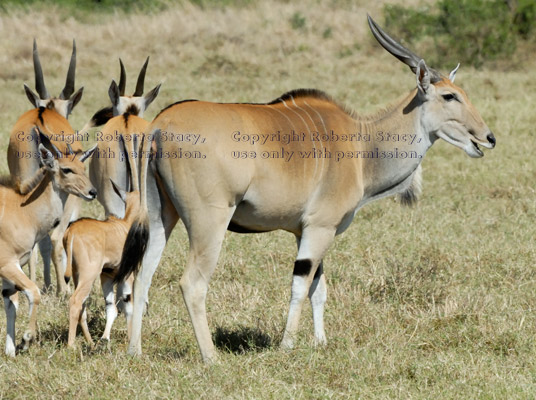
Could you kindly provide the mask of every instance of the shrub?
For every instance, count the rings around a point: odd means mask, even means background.
[[[514,11],[505,0],[440,0],[432,7],[407,8],[397,5],[387,5],[384,9],[387,29],[399,37],[406,37],[411,45],[427,36],[431,38],[420,47],[425,49],[430,64],[442,65],[458,62],[479,67],[486,61],[509,57],[515,51],[518,35],[529,35],[535,22],[536,8],[533,0],[520,0]]]

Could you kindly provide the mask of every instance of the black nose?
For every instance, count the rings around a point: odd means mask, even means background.
[[[496,140],[493,134],[493,133],[490,132],[487,136],[487,138],[488,142],[492,144],[493,146],[494,148],[496,144]]]
[[[92,198],[96,198],[97,194],[97,190],[94,188],[92,188],[89,192],[89,193]]]

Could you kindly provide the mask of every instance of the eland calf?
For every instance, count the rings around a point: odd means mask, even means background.
[[[347,229],[358,210],[369,202],[400,193],[407,203],[414,200],[419,189],[420,165],[427,150],[440,138],[462,149],[471,157],[483,157],[480,147],[493,148],[497,144],[494,136],[462,89],[454,84],[455,70],[447,78],[426,65],[425,61],[395,41],[369,17],[369,25],[374,36],[385,49],[410,67],[416,79],[416,88],[395,104],[370,117],[362,117],[341,106],[329,96],[317,90],[294,90],[267,104],[225,104],[196,101],[182,101],[168,107],[157,116],[148,129],[150,135],[143,145],[142,154],[149,154],[153,138],[156,149],[152,163],[156,172],[147,176],[146,189],[142,191],[142,206],[149,205],[146,215],[134,222],[129,235],[136,236],[142,228],[150,232],[147,250],[134,285],[134,304],[129,354],[141,354],[141,322],[151,280],[171,231],[180,216],[186,228],[190,243],[188,260],[180,284],[203,360],[211,361],[216,355],[207,320],[205,302],[210,279],[216,267],[225,232],[256,233],[282,229],[294,234],[299,245],[293,272],[289,313],[282,341],[283,348],[293,347],[304,300],[309,297],[312,305],[315,340],[325,344],[323,313],[327,292],[322,260],[336,236]],[[118,272],[117,280],[128,275],[137,264]],[[149,159],[144,157],[141,173],[148,169]]]
[[[125,204],[125,211],[123,219],[112,215],[104,221],[83,218],[71,224],[67,230],[63,239],[63,244],[67,254],[66,279],[74,278],[75,290],[69,301],[69,325],[68,346],[72,347],[75,343],[76,329],[79,322],[86,340],[89,344],[93,343],[87,324],[85,302],[91,291],[94,281],[100,276],[102,289],[106,305],[106,325],[102,338],[109,341],[112,325],[118,314],[113,286],[113,280],[121,262],[126,237],[133,220],[137,218],[140,208],[140,199],[138,185],[137,166],[129,156],[129,167],[133,190],[127,193],[120,189],[111,181],[112,187],[118,196]],[[118,285],[118,296],[127,320],[127,331],[130,338],[130,325],[132,310],[132,291],[133,275]]]
[[[32,156],[36,157],[40,166],[31,179],[26,180],[23,185],[11,178],[0,186],[0,276],[3,282],[2,289],[7,322],[7,333],[5,353],[10,356],[15,356],[15,323],[18,304],[18,292],[22,291],[28,298],[30,319],[29,326],[18,349],[27,349],[36,336],[37,307],[40,302],[40,293],[35,283],[26,276],[20,267],[28,262],[34,245],[44,238],[52,228],[58,225],[63,213],[63,198],[70,194],[89,200],[95,199],[96,191],[85,174],[82,163],[90,156],[94,148],[68,159],[45,135],[39,134],[37,127],[32,129],[32,136],[35,142],[40,141]],[[72,164],[72,158],[78,158],[80,165]]]

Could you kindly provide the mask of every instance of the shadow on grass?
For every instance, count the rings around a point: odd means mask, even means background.
[[[44,329],[40,329],[38,333],[39,335],[38,340],[41,342],[55,342],[58,348],[67,345],[68,335],[68,322],[62,323],[64,322],[57,322],[49,323]],[[105,325],[105,320],[98,315],[88,318],[88,327],[93,340],[98,340],[104,331]],[[80,337],[83,342],[85,342],[80,326],[77,326],[77,341]]]
[[[272,346],[272,341],[270,337],[258,329],[257,328],[241,327],[230,329],[223,327],[217,327],[213,336],[214,344],[218,349],[232,353],[239,354],[243,354],[249,352],[259,352]]]

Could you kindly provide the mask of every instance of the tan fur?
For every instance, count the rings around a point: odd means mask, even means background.
[[[94,189],[82,169],[66,174],[63,169],[72,163],[64,159],[55,160],[52,154],[47,153],[44,167],[39,168],[31,179],[34,187],[28,187],[28,194],[22,195],[12,187],[0,186],[0,275],[3,280],[3,294],[8,324],[6,346],[6,355],[15,356],[15,324],[16,310],[18,303],[18,291],[23,291],[28,297],[30,304],[30,320],[28,329],[19,348],[26,349],[35,338],[36,332],[36,310],[40,300],[39,290],[33,281],[27,278],[21,268],[29,260],[32,249],[37,242],[45,237],[50,230],[55,226],[62,216],[63,210],[61,195],[67,193],[79,196],[87,196],[90,191]]]
[[[98,200],[104,207],[106,216],[113,215],[123,217],[125,209],[124,205],[118,198],[111,186],[110,179],[123,188],[127,188],[129,180],[125,159],[127,154],[138,162],[139,157],[138,153],[144,133],[149,123],[142,118],[145,110],[158,95],[160,88],[160,84],[143,96],[143,88],[146,71],[149,61],[148,57],[140,72],[134,95],[130,96],[125,96],[126,74],[122,61],[120,59],[121,75],[119,86],[113,80],[108,91],[112,106],[112,112],[114,117],[108,120],[101,131],[97,132],[98,149],[90,165],[90,178],[97,188],[98,192]],[[97,112],[85,126],[89,127],[93,126],[101,119],[104,109]],[[139,182],[136,169],[132,180],[134,189],[138,190]],[[124,138],[123,143],[119,143],[119,134]],[[108,119],[108,113],[104,113]]]
[[[430,84],[423,73],[420,84],[425,89],[415,89],[396,104],[373,118],[358,119],[325,96],[299,91],[286,94],[278,101],[267,104],[223,104],[204,102],[184,102],[168,108],[153,121],[147,132],[155,135],[156,148],[155,167],[166,191],[188,232],[190,243],[189,260],[180,283],[203,359],[210,360],[216,356],[207,322],[204,304],[210,278],[215,268],[225,231],[229,228],[247,232],[259,232],[281,229],[294,233],[299,244],[297,263],[310,263],[311,267],[303,270],[297,267],[293,280],[291,304],[282,346],[292,348],[304,299],[309,296],[313,306],[316,341],[321,344],[326,342],[322,319],[326,290],[325,281],[320,264],[334,238],[348,227],[358,209],[373,200],[403,192],[416,193],[419,186],[420,163],[427,150],[437,138],[438,130],[448,131],[452,117],[458,121],[461,147],[473,156],[478,153],[472,142],[494,147],[489,129],[470,103],[447,103],[442,96],[447,91],[462,94],[462,90],[450,83]],[[163,246],[152,240],[135,284],[135,292],[143,295],[134,299],[133,329],[129,352],[140,353],[141,309],[155,265]],[[237,140],[237,131],[242,136],[278,133],[301,135],[299,140],[284,143],[279,139],[269,139],[265,143]],[[162,228],[151,226],[151,237],[158,235],[164,240],[177,220],[162,209],[156,211],[164,222]],[[415,143],[379,139],[378,132],[401,135],[414,134]],[[179,135],[196,134],[200,138],[197,144],[183,140],[170,140],[170,134]],[[369,135],[369,140],[343,141],[341,135],[356,134]],[[326,140],[315,140],[317,133],[331,135],[331,131],[340,137]],[[164,203],[153,199],[158,196],[153,190],[149,209]],[[323,156],[304,158],[299,156],[314,150]],[[151,143],[144,141],[143,154],[149,153]],[[383,152],[392,152],[393,157],[373,157]],[[149,167],[145,161],[142,172]]]
[[[97,133],[102,140],[97,141],[97,148],[89,166],[89,177],[97,189],[97,199],[104,207],[106,216],[114,215],[123,218],[125,211],[125,205],[113,190],[110,178],[121,188],[127,191],[130,181],[128,171],[127,156],[137,162],[139,157],[138,153],[143,136],[149,123],[145,120],[135,115],[120,115],[109,120],[106,125]],[[132,182],[135,189],[139,188],[138,172],[134,169]],[[123,136],[123,143],[118,139]]]
[[[70,277],[71,271],[74,278],[75,290],[69,301],[69,329],[68,346],[74,346],[76,330],[79,321],[85,337],[89,344],[93,344],[87,325],[84,303],[88,297],[94,282],[99,275],[107,304],[107,321],[105,330],[102,338],[109,340],[111,327],[117,312],[112,288],[111,297],[106,296],[105,285],[111,285],[117,268],[120,262],[123,248],[128,231],[133,220],[139,210],[139,191],[134,191],[126,194],[126,210],[125,217],[121,219],[112,216],[103,222],[87,218],[76,221],[69,227],[64,236],[63,243],[67,253],[67,264],[66,277]],[[127,307],[131,308],[131,300],[126,291],[123,291],[124,299]],[[126,280],[127,292],[131,293],[133,278],[132,276]],[[129,335],[130,338],[130,312],[126,312]]]
[[[85,168],[79,157],[73,157],[82,153],[82,144],[67,120],[54,110],[43,108],[37,108],[27,112],[20,117],[11,131],[7,156],[10,173],[18,189],[23,194],[26,186],[38,167],[38,162],[36,154],[37,145],[31,133],[35,127],[52,140],[51,141],[64,156],[61,161],[63,168],[70,170],[76,175],[84,174]],[[63,272],[62,259],[63,249],[61,243],[61,239],[69,221],[77,215],[80,205],[79,197],[70,196],[64,205],[65,211],[59,224],[51,235],[52,247],[52,259],[56,272],[57,294],[67,292],[67,286],[63,279]],[[81,190],[73,180],[71,190]],[[30,275],[35,276],[35,270],[31,262],[30,267]],[[86,193],[85,199],[91,199],[95,196]],[[75,154],[69,154],[71,149]]]
[[[108,218],[105,222],[88,219],[82,219],[72,224],[65,233],[63,241],[67,254],[66,278],[70,276],[72,270],[76,289],[69,302],[70,306],[69,318],[70,320],[68,345],[73,347],[75,340],[76,328],[79,321],[87,342],[93,343],[87,327],[84,303],[89,295],[94,281],[100,275],[101,283],[107,304],[107,324],[102,337],[109,340],[111,328],[117,313],[111,286],[121,259],[122,252],[129,228],[139,211],[139,185],[137,161],[139,148],[148,122],[137,116],[128,113],[111,118],[97,134],[97,149],[90,163],[90,178],[97,188],[99,201],[104,207]],[[134,191],[127,194],[126,203],[122,200],[112,186],[112,182],[126,189],[130,186]],[[133,277],[129,276],[122,285],[124,295],[131,292]],[[130,338],[130,320],[132,301],[130,297],[128,303],[124,301]]]
[[[385,49],[411,68],[416,80],[416,88],[398,102],[371,117],[362,117],[340,106],[324,93],[314,90],[292,91],[267,104],[229,104],[189,101],[180,102],[163,110],[149,126],[148,131],[155,141],[156,151],[152,165],[157,174],[147,174],[146,186],[142,186],[142,214],[150,218],[147,250],[136,278],[132,330],[129,353],[141,354],[141,320],[150,284],[167,239],[180,214],[190,241],[188,263],[179,282],[203,359],[210,362],[216,355],[207,321],[205,303],[210,279],[215,269],[226,230],[248,233],[281,229],[295,234],[298,252],[294,266],[289,312],[281,345],[285,348],[293,347],[304,302],[308,296],[312,306],[315,343],[326,344],[323,315],[327,294],[326,280],[323,271],[323,259],[335,237],[347,229],[359,209],[371,201],[402,193],[402,202],[413,202],[420,189],[420,165],[426,152],[438,137],[464,150],[471,157],[483,157],[479,145],[493,149],[496,139],[460,87],[454,85],[455,70],[450,75],[451,81],[427,66],[424,61],[396,42],[369,17],[369,25],[374,36]],[[142,154],[148,154],[153,144],[148,141],[143,143]],[[140,175],[145,177],[149,163],[145,157]]]

